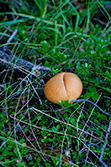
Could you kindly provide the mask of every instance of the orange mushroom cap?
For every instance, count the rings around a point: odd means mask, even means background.
[[[83,89],[83,85],[80,79],[76,74],[69,72],[61,72],[63,73],[59,73],[50,79],[46,84],[44,88],[44,93],[47,99],[53,103],[58,104],[62,99],[63,101],[63,102],[67,100],[70,102],[73,100],[76,100],[81,94]]]

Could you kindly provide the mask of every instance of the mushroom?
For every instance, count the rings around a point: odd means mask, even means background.
[[[59,73],[50,79],[46,84],[44,88],[44,93],[46,98],[53,103],[58,104],[59,101],[60,103],[62,99],[63,101],[63,102],[67,100],[69,101],[69,103],[73,100],[75,100],[81,95],[83,87],[83,85],[80,79],[76,74],[69,72],[62,72],[60,73]]]

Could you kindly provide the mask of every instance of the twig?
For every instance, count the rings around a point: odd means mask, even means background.
[[[105,151],[106,146],[108,143],[108,138],[109,134],[111,131],[111,122],[110,120],[109,126],[107,130],[106,136],[105,137],[105,141],[101,150],[101,154],[99,160],[99,161],[104,167],[108,167],[107,166],[102,159],[103,159],[104,153],[104,149]]]
[[[13,33],[7,41],[7,44],[10,43],[15,36],[18,30],[16,28]]]
[[[20,70],[21,72],[21,70],[27,73],[31,73],[33,75],[38,76],[34,74],[44,75],[42,74],[43,72],[41,71],[50,71],[51,69],[51,68],[43,66],[37,65],[34,64],[28,61],[21,58],[19,58],[10,53],[9,54],[2,50],[2,48],[0,48],[0,64],[3,65]]]
[[[79,99],[77,100],[72,100],[72,102],[83,102],[81,101],[86,102],[88,102],[92,104],[97,108],[98,108],[100,112],[106,115],[111,117],[111,114],[108,113],[102,110],[98,105],[91,101],[87,99]]]
[[[99,160],[99,162],[104,166],[102,167],[107,167],[107,166],[103,160],[102,160],[104,153],[104,151],[108,142],[108,138],[109,134],[111,131],[111,121],[110,121],[108,129],[105,137],[105,141],[101,150],[101,154]],[[82,102],[80,101],[84,102],[88,102],[92,104],[97,108],[98,108],[100,112],[106,115],[111,117],[111,114],[108,113],[103,111],[98,105],[87,99],[80,99],[76,100],[72,100],[72,102]]]
[[[5,51],[8,45],[12,40],[15,36],[18,30],[16,28],[10,37],[7,41],[5,46],[3,47],[4,51]]]
[[[30,110],[36,113],[37,112],[38,112],[54,120],[55,120],[61,124],[63,124],[73,128],[77,130],[77,128],[77,127],[71,124],[60,120],[42,111],[34,107],[31,107]],[[93,135],[90,135],[92,134],[80,128],[78,128],[78,130],[82,131],[80,132],[84,132],[84,133],[89,135],[95,138],[97,138]],[[59,132],[59,134],[60,134],[60,133]],[[68,134],[67,135],[68,137]],[[77,137],[76,136],[76,138],[77,138]]]
[[[32,72],[30,73],[33,75],[38,76],[42,75],[48,71],[52,70],[51,69],[51,68],[39,65],[36,65],[28,61],[21,58],[14,56],[16,55],[11,54],[11,52],[7,52],[7,49],[8,45],[12,40],[16,34],[18,30],[16,28],[10,37],[7,41],[5,46],[1,47],[0,48],[0,65],[4,65],[9,67],[9,66],[16,69],[21,70],[22,68],[22,72],[24,71],[28,73]]]

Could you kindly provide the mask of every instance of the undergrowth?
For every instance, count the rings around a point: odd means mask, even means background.
[[[111,15],[110,11],[111,7],[111,2],[102,0],[75,1],[65,0],[56,1],[52,0],[36,0],[30,1],[24,0],[9,0],[5,1],[0,0],[0,47],[6,47],[7,53],[15,55],[19,58],[22,58],[40,66],[50,67],[52,69],[38,77],[33,76],[30,72],[25,76],[19,75],[19,68],[18,72],[12,68],[3,69],[3,63],[0,58],[0,76],[0,102],[1,106],[0,119],[0,164],[4,167],[14,166],[35,167],[37,166],[42,167],[49,167],[53,166],[58,167],[73,166],[84,167],[111,166],[111,131],[109,134],[104,152],[103,149],[111,117],[101,113],[95,106],[84,101],[82,102],[75,102],[70,104],[66,101],[65,105],[56,105],[51,103],[44,97],[43,90],[45,84],[49,78],[58,73],[64,71],[69,71],[78,75],[82,80],[84,89],[80,98],[83,99],[89,99],[96,104],[106,112],[110,114],[111,106],[111,32]],[[6,46],[6,44],[9,38],[13,33],[16,28],[17,32],[11,42]],[[102,162],[99,162],[102,152],[103,153]]]

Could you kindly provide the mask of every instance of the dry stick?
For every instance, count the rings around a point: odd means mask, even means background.
[[[10,37],[7,41],[5,46],[3,48],[5,52],[5,48],[6,49],[8,45],[12,40],[15,36],[18,30],[16,28]]]
[[[5,52],[7,49],[8,44],[10,43],[15,36],[18,30],[16,28],[10,37],[7,41],[5,46],[2,48],[0,48],[0,64],[3,64],[3,61],[6,65],[6,66],[10,65],[12,67],[16,68],[18,65],[18,68],[16,69],[22,68],[22,70],[26,72],[27,70],[28,74],[30,72],[32,72],[32,75],[34,75],[37,71],[42,70],[50,71],[51,69],[51,68],[43,66],[37,65],[34,64],[28,61],[21,58],[19,58],[10,53],[9,54]]]
[[[7,41],[7,44],[10,43],[15,36],[18,30],[16,28],[13,33]]]
[[[104,166],[102,167],[107,167],[107,166],[102,159],[104,154],[104,151],[108,142],[108,138],[109,134],[111,131],[111,121],[110,121],[108,129],[105,137],[105,141],[101,150],[101,154],[99,160],[99,162]],[[71,100],[74,102],[79,102],[84,101],[88,102],[92,104],[99,109],[100,112],[106,115],[111,117],[111,114],[108,113],[103,111],[100,107],[91,101],[87,99],[79,99],[77,100]]]
[[[104,167],[108,167],[107,166],[102,159],[104,155],[104,151],[106,147],[106,146],[108,143],[108,138],[109,134],[111,131],[111,121],[110,121],[107,131],[105,138],[105,141],[101,150],[101,154],[99,160],[99,161]]]
[[[5,46],[3,47],[4,51],[7,49],[8,43],[10,43],[12,39],[13,39],[16,34],[18,30],[16,28],[13,33],[8,40]],[[5,110],[7,118],[10,118],[8,117],[7,106],[7,101],[5,97],[5,104],[6,108],[5,106],[6,109]],[[7,97],[7,92],[5,94]]]
[[[72,100],[72,102],[83,102],[81,101],[86,102],[88,102],[92,104],[97,108],[98,108],[100,112],[106,115],[111,117],[111,114],[108,113],[102,110],[98,105],[87,99],[80,99],[76,100]]]
[[[25,74],[29,73],[33,75],[33,76],[37,76],[34,74],[36,73],[35,71],[43,70],[48,71],[52,70],[51,69],[51,68],[43,66],[38,65],[34,65],[34,64],[28,61],[21,58],[19,58],[15,56],[10,53],[11,54],[8,54],[5,52],[1,50],[0,51],[0,64],[4,65],[3,64],[3,63],[7,65],[5,66],[9,66],[10,64],[10,67],[17,69],[20,71],[21,71],[21,69],[24,74],[27,73]]]

